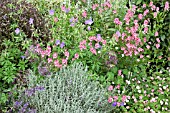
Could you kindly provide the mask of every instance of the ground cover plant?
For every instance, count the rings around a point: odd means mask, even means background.
[[[57,2],[45,0],[28,0],[24,1],[20,0],[13,1],[9,0],[0,2],[1,9],[0,10],[0,18],[1,22],[0,27],[0,52],[0,82],[1,87],[0,94],[0,108],[1,112],[51,112],[56,112],[57,105],[57,101],[62,101],[61,106],[63,106],[60,112],[80,112],[75,110],[80,109],[82,113],[87,112],[91,113],[92,108],[95,112],[126,113],[141,113],[146,112],[157,113],[168,113],[170,110],[169,106],[170,62],[170,45],[169,2],[165,0],[141,1],[143,0],[112,0],[108,1],[94,0],[80,0],[78,1],[74,0]],[[89,97],[81,102],[75,95],[68,95],[73,98],[72,104],[62,105],[68,102],[59,96],[56,102],[52,101],[55,95],[59,95],[59,91],[64,95],[66,90],[60,90],[59,85],[56,86],[55,82],[64,84],[66,79],[73,77],[72,75],[76,76],[75,87],[80,82],[79,88],[75,91],[77,95],[85,93],[92,94],[91,90],[86,89],[82,90],[85,86],[92,87],[90,83],[99,83],[94,86],[93,94],[97,94]],[[78,75],[82,72],[73,71],[75,64],[81,62],[83,66],[87,66],[85,82],[88,79],[88,83],[81,85]],[[102,104],[106,106],[101,109],[94,107],[99,103],[88,104],[88,99],[92,100],[98,98],[97,92],[101,91],[100,95],[104,100]],[[30,99],[26,98],[19,98],[24,90],[30,93]],[[40,104],[42,101],[46,102],[44,108]],[[42,96],[50,92],[49,98]],[[61,70],[70,69],[70,75],[65,71]],[[77,70],[82,70],[80,65]],[[74,104],[75,107],[68,108]],[[32,73],[30,77],[29,69]],[[38,79],[32,83],[35,78]],[[68,88],[63,85],[62,88]],[[54,95],[50,93],[53,90]],[[50,87],[58,87],[55,89]],[[80,87],[81,91],[77,91]],[[37,92],[34,94],[29,92]],[[104,101],[108,103],[105,105]],[[39,85],[43,85],[41,88]],[[64,75],[70,76],[65,77]]]

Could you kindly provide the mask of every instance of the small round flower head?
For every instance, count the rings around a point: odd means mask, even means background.
[[[54,10],[50,10],[49,13],[49,15],[54,15]]]
[[[117,104],[117,102],[114,102],[112,105],[114,108]]]
[[[20,33],[20,29],[18,28],[16,28],[15,33],[18,34]]]

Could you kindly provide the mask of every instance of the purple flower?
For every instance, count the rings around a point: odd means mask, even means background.
[[[73,16],[70,20],[70,23],[73,22],[74,18]]]
[[[123,102],[119,105],[124,106],[124,102]]]
[[[28,96],[32,96],[35,92],[35,89],[33,88],[31,89],[25,90],[25,94]]]
[[[29,109],[29,112],[27,113],[36,113],[37,112],[36,109]]]
[[[22,102],[21,100],[20,102],[18,101],[15,102],[15,107],[17,107],[21,106]]]
[[[56,45],[59,45],[60,44],[60,40],[56,40]]]
[[[54,10],[50,10],[49,13],[49,15],[54,15]]]
[[[73,26],[76,24],[72,23],[69,25],[73,27]]]
[[[103,40],[102,39],[100,34],[97,34],[97,40],[99,41]]]
[[[122,34],[118,31],[117,30],[116,34],[119,38],[121,35]]]
[[[114,108],[117,104],[117,102],[114,102],[112,105]]]
[[[25,56],[21,56],[22,59],[25,59],[27,57]]]
[[[35,89],[37,91],[41,91],[46,89],[42,86],[36,86]]]
[[[91,25],[93,22],[91,18],[90,19],[85,21],[85,24]]]
[[[87,28],[89,32],[91,29],[91,27],[89,26]]]
[[[31,18],[30,17],[29,24],[33,24],[33,20],[35,19]]]
[[[15,31],[16,34],[19,34],[20,30],[18,27]]]
[[[66,10],[65,8],[65,13],[67,13],[71,10],[68,8]]]
[[[23,107],[23,108],[27,108],[29,104],[28,102],[24,104]]]
[[[61,49],[62,48],[66,45],[65,44],[63,41],[60,45]]]

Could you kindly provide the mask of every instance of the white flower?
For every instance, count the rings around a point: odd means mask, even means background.
[[[137,59],[137,62],[141,61],[139,60],[141,59]]]
[[[163,86],[163,89],[166,89],[166,86]]]
[[[99,55],[101,52],[102,51],[98,51]]]
[[[129,86],[130,82],[130,81],[126,80],[126,82]]]
[[[141,90],[138,90],[138,93],[141,93]]]
[[[165,105],[168,105],[168,102],[165,102]]]
[[[163,101],[161,99],[160,104],[163,105]]]
[[[136,89],[140,89],[139,85],[138,87],[137,85]]]
[[[124,57],[124,54],[122,54],[122,57]]]
[[[116,47],[114,48],[117,50],[120,48]]]

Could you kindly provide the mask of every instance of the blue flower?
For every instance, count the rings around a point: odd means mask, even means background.
[[[21,106],[22,102],[23,101],[18,102],[20,101],[16,101],[14,105],[16,106],[14,107],[17,107]]]
[[[90,19],[85,21],[85,24],[91,25],[93,22],[91,18]]]
[[[29,24],[33,24],[33,20],[35,19],[31,18],[30,17]]]
[[[103,40],[102,39],[100,34],[97,34],[97,40],[99,41]]]
[[[124,102],[123,103],[122,101],[121,106],[124,106]]]
[[[60,44],[60,40],[56,40],[56,45],[59,45]]]
[[[20,33],[20,29],[18,27],[15,31],[16,34],[19,34]]]
[[[73,22],[74,18],[73,16],[70,20],[70,23]]]
[[[89,32],[91,29],[91,27],[89,26],[87,28]]]
[[[25,56],[21,56],[22,59],[25,59],[27,57]]]
[[[49,13],[49,15],[54,15],[54,10],[50,10]]]
[[[61,49],[62,48],[66,45],[65,44],[63,41],[60,45]]]
[[[114,102],[112,105],[114,108],[117,104],[117,102]]]

